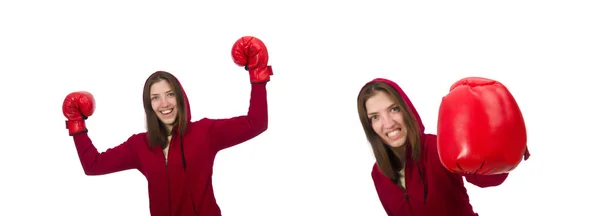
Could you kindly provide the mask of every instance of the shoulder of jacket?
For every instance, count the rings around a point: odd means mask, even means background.
[[[142,137],[146,137],[147,136],[147,132],[139,132],[141,133],[137,133],[130,136],[130,139],[134,139]]]
[[[215,120],[205,117],[195,121],[191,121],[187,124],[191,127],[210,127]]]
[[[147,137],[147,133],[145,132],[142,132],[131,135],[127,140],[127,142],[128,142],[132,145],[146,145],[148,139]]]
[[[198,120],[192,121],[191,120],[189,124],[206,124],[211,122],[215,120],[207,117],[204,117]]]
[[[423,147],[424,150],[427,154],[428,155],[434,152],[437,153],[437,135],[433,134],[425,134],[424,138],[426,139],[422,142],[424,146]]]
[[[381,175],[381,171],[380,171],[378,166],[376,161],[375,163],[374,161],[373,167],[372,165],[371,175],[374,179],[379,175]]]

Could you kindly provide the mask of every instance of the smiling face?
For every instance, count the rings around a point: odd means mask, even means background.
[[[366,100],[365,106],[367,114],[367,116],[370,120],[372,128],[375,132],[384,142],[386,144],[393,147],[401,147],[406,143],[407,137],[407,130],[402,111],[400,105],[394,102],[388,94],[382,91],[378,91],[373,94],[373,96]]]
[[[176,95],[172,87],[168,81],[164,80],[160,80],[152,85],[150,88],[150,95],[151,105],[156,115],[161,121],[168,129],[170,131],[175,123],[176,123],[178,110],[177,104],[177,100]]]

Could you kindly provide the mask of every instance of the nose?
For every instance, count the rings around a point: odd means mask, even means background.
[[[159,106],[162,107],[166,106],[167,105],[167,101],[166,97],[162,97],[160,98],[160,102]]]
[[[394,126],[395,124],[394,120],[390,117],[392,116],[387,115],[383,115],[381,116],[382,118],[382,124],[384,128],[389,128]]]

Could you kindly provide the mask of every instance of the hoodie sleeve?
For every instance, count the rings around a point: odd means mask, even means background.
[[[219,119],[213,120],[209,131],[209,135],[211,138],[211,142],[216,151],[218,151],[247,141],[259,135],[268,129],[268,111],[267,100],[266,83],[261,83],[259,84],[251,84],[251,93],[249,109],[247,115],[224,119]]]
[[[479,175],[475,174],[465,175],[466,180],[471,183],[477,186],[482,188],[489,187],[498,186],[502,184],[507,178],[509,174],[510,173],[502,173],[504,174],[488,175]],[[524,156],[524,160],[527,160],[530,156],[530,154],[528,148],[526,148],[525,151]]]
[[[465,177],[466,181],[472,184],[481,188],[497,186],[501,184],[505,181],[508,176],[508,173],[503,174],[490,175],[470,174],[458,174]],[[439,155],[437,147],[437,135],[429,135],[427,141],[426,149],[427,153],[430,158],[435,158],[438,162],[440,166],[443,166],[439,159]],[[446,168],[443,169],[447,170]]]
[[[76,148],[81,164],[86,175],[100,175],[107,174],[130,169],[138,168],[137,158],[132,146],[134,136],[130,137],[127,141],[113,148],[108,149],[105,152],[99,153],[86,132],[73,136],[73,137]]]
[[[470,183],[479,187],[482,188],[497,186],[501,185],[507,178],[508,177],[508,173],[504,173],[502,174],[489,175],[471,174],[465,175],[465,179]]]

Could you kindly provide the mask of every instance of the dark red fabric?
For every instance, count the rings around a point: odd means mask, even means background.
[[[398,91],[402,98],[415,115],[419,124],[422,139],[421,144],[421,158],[417,162],[410,157],[411,153],[410,145],[407,145],[407,157],[405,174],[406,192],[389,178],[382,174],[375,162],[371,175],[380,200],[384,209],[389,216],[475,216],[477,215],[473,210],[464,184],[463,177],[469,182],[479,187],[486,187],[497,186],[503,183],[509,174],[487,175],[461,175],[450,172],[441,165],[437,149],[437,140],[436,135],[424,133],[424,126],[417,111],[408,97],[402,89],[395,83],[386,79],[379,78],[371,81],[372,82],[377,81],[384,82],[391,85]]]
[[[181,137],[176,127],[169,147],[168,166],[160,146],[150,150],[145,132],[133,135],[123,143],[104,152],[99,153],[87,133],[72,136],[84,171],[86,175],[102,175],[132,169],[137,169],[146,177],[148,184],[149,208],[152,216],[190,216],[194,215],[211,216],[220,216],[221,212],[214,195],[212,185],[213,162],[218,151],[242,143],[255,137],[267,130],[268,121],[266,83],[260,84],[251,84],[251,96],[249,110],[247,115],[224,119],[215,119],[205,118],[192,122],[188,99],[184,91],[184,97],[189,114],[188,119],[190,123],[185,134]],[[184,170],[181,152],[181,143],[183,143],[186,165]]]

